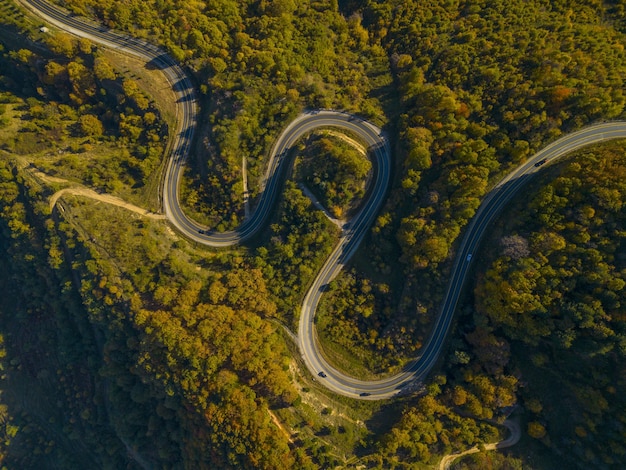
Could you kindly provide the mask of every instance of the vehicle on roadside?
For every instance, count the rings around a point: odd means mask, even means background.
[[[364,392],[360,393],[361,398],[362,397],[366,397],[371,395],[371,393],[367,392]]]
[[[326,378],[328,376],[324,373],[326,372],[320,371],[318,374],[318,376],[322,378]]]

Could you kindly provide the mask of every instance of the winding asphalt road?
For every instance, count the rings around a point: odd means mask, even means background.
[[[422,349],[421,354],[400,373],[379,381],[365,381],[354,379],[333,368],[324,358],[318,345],[314,322],[315,312],[321,296],[327,285],[339,272],[354,253],[374,219],[382,203],[389,183],[391,154],[388,141],[379,129],[367,122],[346,114],[330,111],[311,112],[300,116],[285,129],[273,147],[263,185],[264,189],[254,212],[236,231],[220,233],[212,232],[186,217],[181,209],[178,197],[181,173],[190,148],[196,126],[197,116],[196,95],[190,80],[181,67],[162,50],[144,41],[132,38],[110,30],[90,21],[70,16],[42,0],[19,0],[26,6],[50,23],[75,35],[85,37],[106,46],[141,58],[162,70],[178,95],[178,123],[164,180],[163,193],[164,212],[171,223],[192,240],[205,245],[217,247],[229,246],[250,238],[263,226],[272,210],[276,196],[282,184],[281,174],[288,151],[302,135],[318,127],[337,127],[355,132],[368,146],[375,165],[375,174],[369,193],[369,197],[358,214],[345,226],[339,243],[327,260],[304,299],[299,320],[298,342],[303,359],[311,373],[325,375],[318,381],[334,392],[355,398],[374,400],[389,398],[412,389],[423,380],[439,358],[474,253],[485,230],[530,177],[548,163],[588,145],[626,137],[626,122],[612,122],[593,125],[565,136],[547,146],[509,174],[486,195],[470,224],[459,246],[442,307],[430,337]]]

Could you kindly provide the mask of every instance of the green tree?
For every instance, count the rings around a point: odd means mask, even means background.
[[[80,117],[78,121],[79,128],[82,135],[85,136],[98,137],[102,135],[104,131],[104,127],[102,123],[95,115],[89,114],[85,114]]]

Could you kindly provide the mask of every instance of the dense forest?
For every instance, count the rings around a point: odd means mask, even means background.
[[[530,412],[527,433],[567,461],[569,467],[604,468],[623,466],[626,456],[623,428],[626,421],[626,402],[624,398],[626,363],[626,319],[624,309],[626,279],[625,186],[626,157],[622,143],[582,152],[571,164],[551,171],[544,186],[537,186],[535,196],[524,206],[515,209],[524,215],[509,220],[499,241],[500,249],[490,254],[489,262],[477,281],[475,307],[485,333],[510,345],[514,361],[525,381],[521,396],[523,405]]]
[[[530,153],[563,133],[595,120],[619,117],[623,111],[624,58],[621,34],[602,21],[611,12],[599,5],[595,10],[585,1],[577,10],[571,2],[490,2],[449,3],[402,2],[395,11],[380,4],[370,22],[390,24],[386,40],[401,98],[402,112],[398,121],[399,144],[398,155],[402,155],[396,177],[396,188],[375,227],[369,251],[376,253],[376,264],[393,263],[398,255],[404,266],[405,284],[397,289],[402,295],[395,310],[400,318],[385,321],[402,325],[410,307],[411,324],[404,326],[418,338],[425,336],[442,293],[449,261],[454,254],[454,243],[492,182],[507,169],[525,159]],[[562,18],[570,18],[564,26]]]
[[[347,136],[313,135],[294,149],[295,163],[268,228],[249,245],[226,250],[206,250],[183,239],[158,217],[158,189],[174,114],[157,72],[87,41],[58,32],[41,33],[40,24],[9,0],[0,0],[0,286],[5,302],[0,303],[0,464],[7,468],[426,468],[437,465],[441,456],[504,438],[503,419],[514,419],[523,426],[522,442],[496,457],[482,452],[454,463],[457,468],[555,468],[622,468],[626,460],[624,382],[626,341],[623,310],[626,281],[624,214],[626,160],[621,143],[592,148],[547,170],[506,210],[474,259],[474,276],[439,365],[415,393],[389,403],[361,402],[333,396],[305,373],[289,331],[295,331],[302,296],[341,233],[302,191],[308,187],[333,216],[343,218],[358,206],[373,168]],[[115,1],[67,0],[59,3],[73,11],[162,45],[189,70],[201,94],[202,120],[181,196],[190,214],[213,227],[232,228],[243,218],[242,159],[246,158],[253,203],[273,139],[297,112],[313,108],[344,109],[384,126],[394,144],[394,180],[385,206],[351,267],[330,284],[317,321],[323,348],[338,367],[365,378],[396,371],[418,353],[438,308],[459,237],[489,188],[501,176],[551,140],[588,123],[624,117],[625,5],[620,1],[332,1]],[[51,209],[50,199],[57,190],[88,188],[120,197],[146,209],[142,215],[79,196],[65,196]]]
[[[428,463],[431,453],[441,453],[451,428],[465,436],[473,430],[455,414],[488,420],[509,412],[516,404],[527,437],[512,449],[510,457],[494,459],[483,454],[460,461],[454,468],[536,468],[621,468],[625,458],[623,428],[626,417],[626,403],[623,398],[625,328],[623,310],[626,269],[624,254],[624,176],[626,157],[621,142],[581,152],[570,161],[552,168],[529,188],[532,197],[519,196],[485,243],[490,248],[482,253],[470,300],[461,310],[456,332],[452,335],[443,374],[434,378],[427,388],[427,395],[405,411],[400,421],[379,441],[383,466],[404,468],[402,456],[409,454],[416,460]]]

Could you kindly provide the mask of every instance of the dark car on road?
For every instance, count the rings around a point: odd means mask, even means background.
[[[322,371],[318,373],[318,376],[324,378],[325,378],[328,376]]]
[[[545,158],[539,161],[534,164],[535,167],[539,167],[546,163],[547,162],[547,158]]]

